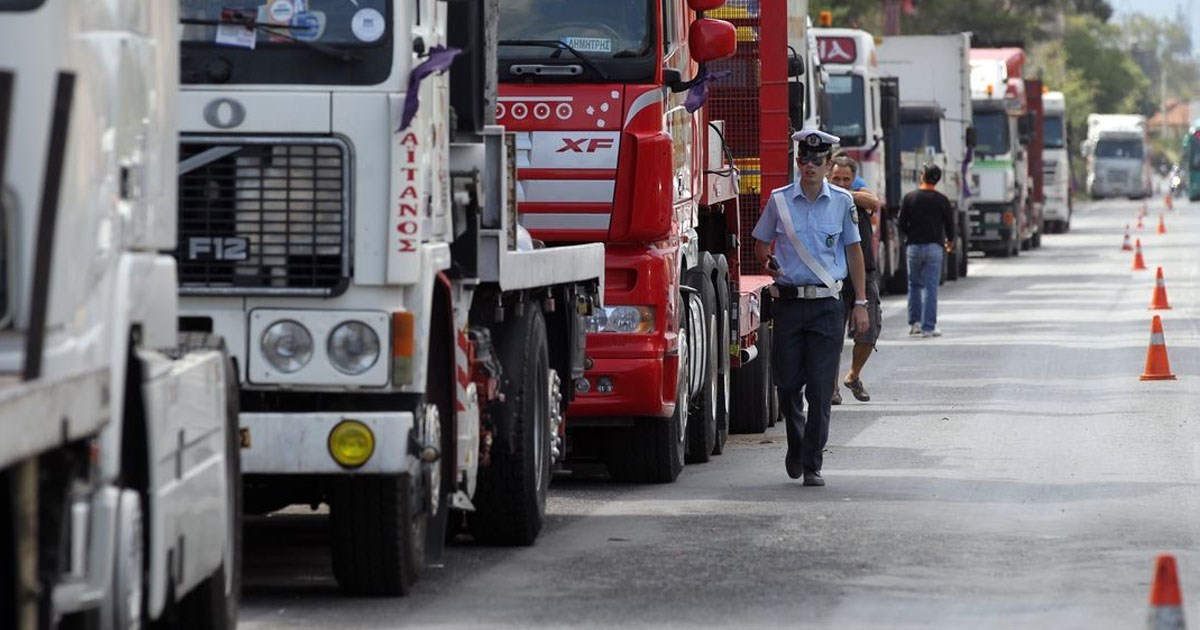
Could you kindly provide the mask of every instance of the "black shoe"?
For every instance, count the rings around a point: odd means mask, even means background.
[[[842,405],[842,398],[840,393],[840,389],[836,389],[832,396],[831,401],[831,405]]]
[[[789,456],[785,456],[785,469],[790,479],[799,479],[803,473],[802,467],[798,459],[794,459]]]
[[[807,486],[813,486],[818,487],[825,486],[825,481],[822,477],[819,471],[804,470],[803,473],[804,480],[802,485]]]

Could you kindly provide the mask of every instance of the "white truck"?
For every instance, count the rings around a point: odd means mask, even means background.
[[[877,48],[881,73],[900,78],[900,123],[902,194],[919,188],[921,168],[927,164],[936,164],[944,173],[937,189],[949,198],[955,209],[956,229],[954,253],[947,257],[946,275],[949,280],[967,275],[969,238],[968,201],[969,187],[965,185],[971,162],[974,139],[970,83],[970,33],[942,35],[887,36]]]
[[[1087,160],[1087,194],[1096,200],[1107,197],[1126,196],[1132,199],[1149,197],[1153,192],[1145,116],[1132,114],[1094,114],[1089,114],[1087,136],[1081,148]]]
[[[1046,233],[1064,233],[1069,230],[1073,209],[1071,182],[1072,173],[1068,139],[1065,95],[1058,91],[1050,91],[1043,94],[1042,100],[1044,112],[1043,135],[1043,165],[1045,200],[1043,214],[1044,225]]]
[[[239,368],[246,511],[263,514],[291,504],[329,504],[333,573],[344,592],[395,596],[408,593],[428,558],[438,556],[448,529],[467,524],[478,542],[531,545],[541,528],[551,473],[564,451],[562,414],[584,369],[585,319],[603,296],[604,248],[599,244],[539,248],[517,224],[514,170],[529,151],[496,125],[495,0],[275,0],[247,10],[230,9],[228,0],[178,0],[183,8],[179,233],[180,295],[189,329],[223,335]]]
[[[175,92],[178,84],[174,5],[153,0],[7,0],[0,3],[0,301],[0,628],[69,628],[125,629],[155,622],[178,627],[231,628],[236,622],[240,577],[239,435],[236,423],[236,392],[228,359],[215,337],[177,334],[176,266],[173,257],[159,253],[175,247]]]

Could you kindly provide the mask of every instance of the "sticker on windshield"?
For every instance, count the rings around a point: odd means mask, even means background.
[[[275,0],[270,3],[268,13],[270,22],[274,24],[289,24],[293,17],[296,10],[293,4],[292,0]]]
[[[364,8],[356,12],[352,19],[351,28],[355,37],[361,41],[370,43],[376,41],[382,37],[385,31],[385,22],[383,16],[378,10],[371,8]]]
[[[257,41],[256,32],[253,26],[244,26],[248,12],[253,17],[257,12],[251,13],[250,9],[232,8],[222,8],[220,18],[221,24],[217,26],[215,43],[221,45],[254,49]]]
[[[319,11],[309,12],[298,12],[292,22],[291,33],[297,40],[307,42],[317,41],[323,36],[326,23],[326,18],[324,12]]]
[[[561,41],[567,45],[582,53],[590,52],[595,53],[612,53],[612,40],[607,38],[564,37]]]

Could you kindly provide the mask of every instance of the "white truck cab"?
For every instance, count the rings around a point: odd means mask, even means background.
[[[452,509],[470,512],[471,531],[480,541],[530,545],[540,529],[551,471],[563,450],[561,413],[574,395],[568,384],[583,372],[584,320],[603,292],[603,245],[532,248],[517,224],[513,169],[521,148],[495,124],[495,0],[326,0],[272,0],[253,10],[235,10],[224,0],[177,0],[182,14],[179,237],[180,299],[190,329],[223,335],[238,363],[241,394],[240,423],[250,442],[243,455],[247,512],[266,513],[291,504],[330,505],[334,576],[345,591],[361,594],[407,594],[427,560],[439,554]]]
[[[174,5],[153,0],[11,0],[0,6],[0,205],[0,505],[0,627],[25,629],[62,627],[135,628],[151,622],[200,628],[228,628],[236,622],[240,576],[238,463],[240,446],[229,360],[214,336],[177,335],[176,264],[161,252],[175,247],[175,92],[178,84]]]
[[[1047,233],[1062,233],[1069,230],[1073,207],[1071,184],[1072,171],[1067,129],[1066,108],[1065,98],[1062,92],[1050,91],[1043,94],[1044,121],[1043,130],[1043,163],[1045,200],[1043,217]]]

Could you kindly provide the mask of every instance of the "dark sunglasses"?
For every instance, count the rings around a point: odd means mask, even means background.
[[[808,164],[818,166],[820,166],[824,164],[828,158],[828,153],[810,154],[801,153],[797,157],[798,162],[802,164]]]

